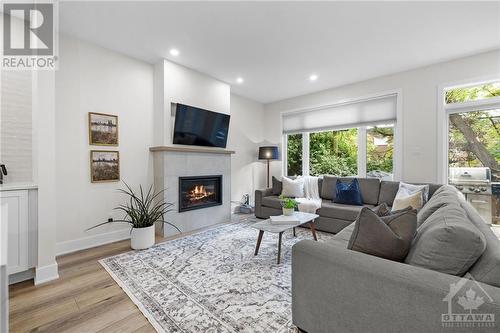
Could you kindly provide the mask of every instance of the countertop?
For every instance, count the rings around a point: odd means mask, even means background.
[[[23,190],[33,189],[37,189],[38,188],[37,184],[31,183],[5,183],[0,185],[0,192],[3,191]]]

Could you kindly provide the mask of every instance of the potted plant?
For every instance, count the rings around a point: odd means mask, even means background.
[[[128,223],[131,227],[131,245],[132,249],[146,249],[154,245],[155,239],[155,222],[167,224],[175,228],[180,233],[181,231],[172,223],[165,221],[164,215],[172,210],[173,203],[165,202],[160,195],[163,194],[164,190],[154,193],[151,185],[145,195],[141,185],[139,193],[135,193],[128,184],[125,183],[126,189],[119,189],[120,192],[128,196],[128,203],[120,205],[113,209],[123,211],[125,214],[124,218],[119,220],[110,220],[96,225],[86,230],[90,230],[109,223]]]
[[[298,202],[295,200],[291,198],[284,197],[283,195],[280,195],[281,203],[282,205],[283,215],[288,216],[294,215],[293,214],[295,210],[298,206]]]

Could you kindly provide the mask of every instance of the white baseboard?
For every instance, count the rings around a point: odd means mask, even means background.
[[[58,266],[57,262],[53,263],[53,264],[40,267],[36,267],[35,270],[34,284],[37,285],[51,281],[59,278],[58,271]]]
[[[57,256],[91,248],[110,243],[123,240],[130,238],[130,229],[124,229],[107,233],[99,234],[77,239],[68,241],[61,242],[56,244],[56,254]]]

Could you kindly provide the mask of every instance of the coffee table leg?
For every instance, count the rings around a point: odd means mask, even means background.
[[[264,232],[265,231],[260,230],[259,233],[258,237],[255,251],[254,255],[256,256],[258,253],[262,239]]]
[[[310,222],[310,226],[313,237],[315,241],[317,241],[317,237],[315,227],[315,222],[314,220]]]
[[[294,226],[293,231],[293,236],[296,237],[296,230]]]
[[[277,264],[280,264],[281,249],[282,237],[283,232],[281,232],[279,233],[278,246],[278,251]]]

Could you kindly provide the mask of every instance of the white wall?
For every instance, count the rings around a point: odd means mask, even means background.
[[[253,202],[255,189],[266,188],[265,163],[257,159],[258,152],[258,148],[264,140],[264,110],[262,104],[239,96],[231,93],[231,116],[228,143],[228,149],[237,151],[232,155],[231,166],[231,201],[240,201],[244,194],[250,194],[250,201]]]
[[[230,114],[230,86],[226,83],[222,82],[202,73],[166,60],[155,65],[155,100],[155,145],[172,145],[172,130],[174,117],[171,117],[171,103],[181,103],[217,112]]]
[[[120,150],[120,162],[121,179],[134,187],[139,185],[148,186],[153,182],[152,157],[148,149],[153,145],[153,66],[148,64],[71,37],[60,35],[60,66],[56,74],[56,166],[57,180],[56,184],[57,206],[57,252],[61,253],[129,236],[124,225],[106,226],[86,232],[87,228],[104,221],[112,214],[115,219],[122,216],[112,210],[125,198],[116,192],[116,188],[123,187],[121,182],[101,183],[90,183],[89,155],[90,149],[113,150]],[[119,147],[88,146],[88,112],[98,112],[119,115]]]
[[[32,71],[25,70],[21,71],[11,70],[13,71],[1,70],[0,73],[0,163],[5,164],[8,170],[8,175],[4,177],[4,183],[31,183],[33,180],[33,160],[34,152],[33,141],[34,137],[33,132],[33,115],[32,108],[33,86]],[[18,18],[12,17],[11,20],[12,34],[20,36],[24,34],[24,22]],[[0,45],[3,45],[3,34],[0,34]],[[0,15],[0,25],[3,26],[3,15]]]
[[[408,181],[423,181],[434,182],[438,180],[437,163],[437,106],[438,86],[447,83],[456,83],[473,82],[485,77],[490,77],[496,74],[500,78],[500,50],[498,50],[456,60],[378,78],[289,99],[265,105],[265,138],[272,142],[281,144],[282,136],[280,130],[280,112],[335,103],[343,100],[356,98],[391,90],[402,89],[403,111],[403,162],[402,179]],[[280,175],[282,166],[277,163],[273,165],[273,172]]]

